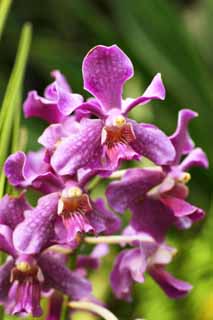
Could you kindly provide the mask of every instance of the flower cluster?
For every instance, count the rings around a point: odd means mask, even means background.
[[[84,87],[92,96],[86,102],[81,95],[73,93],[64,76],[58,71],[52,71],[53,82],[45,88],[44,96],[39,96],[36,91],[29,92],[23,106],[25,118],[38,117],[48,122],[48,126],[37,141],[42,145],[40,151],[26,153],[19,151],[9,156],[5,164],[5,173],[10,184],[20,190],[19,196],[5,195],[0,201],[0,249],[8,254],[8,258],[0,268],[0,302],[10,314],[21,315],[32,314],[35,318],[43,313],[40,304],[42,295],[49,299],[49,312],[59,316],[64,294],[67,295],[71,306],[93,306],[92,311],[101,309],[100,303],[93,297],[90,283],[86,278],[88,269],[98,269],[100,258],[108,253],[108,244],[120,244],[120,252],[115,259],[110,278],[111,287],[117,298],[130,301],[133,282],[144,283],[144,275],[148,273],[170,298],[181,298],[191,290],[191,285],[181,280],[177,279],[166,270],[177,250],[166,244],[166,235],[171,228],[186,229],[204,217],[204,211],[187,201],[189,190],[186,183],[190,180],[189,168],[196,166],[208,168],[208,160],[201,148],[196,148],[188,132],[188,124],[198,113],[185,108],[179,112],[177,128],[173,134],[169,137],[153,124],[139,123],[129,117],[129,113],[135,106],[145,104],[154,99],[164,100],[165,90],[160,74],[156,75],[142,96],[135,99],[122,97],[124,83],[133,76],[133,67],[130,60],[119,47],[115,45],[108,47],[100,45],[92,49],[84,59],[82,68],[83,72]],[[91,182],[96,178],[109,181],[106,191],[106,198],[92,199],[91,194]],[[38,204],[34,207],[27,201],[25,190],[32,189],[39,192]],[[123,163],[131,160],[142,161],[139,167],[119,170]],[[118,214],[125,214],[127,208],[131,213],[130,221],[123,228]],[[97,245],[88,256],[82,250],[82,243],[90,247],[92,243]],[[153,165],[149,167],[140,166],[145,156]],[[72,268],[68,265],[71,259]]]

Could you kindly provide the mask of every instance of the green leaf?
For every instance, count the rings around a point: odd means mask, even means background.
[[[0,169],[2,173],[2,168],[9,151],[9,146],[10,146],[13,135],[18,135],[19,125],[19,114],[21,111],[20,107],[17,111],[17,104],[19,107],[18,98],[20,102],[20,91],[22,84],[28,55],[31,41],[31,25],[27,23],[24,26],[22,31],[17,53],[14,66],[7,86],[0,114],[0,148],[1,152],[0,159]],[[4,184],[5,180],[1,172],[0,183],[0,195],[3,195],[4,188]],[[15,150],[17,146],[17,139],[12,145],[12,149]]]
[[[0,0],[0,38],[1,38],[2,33],[6,19],[8,15],[11,4],[12,1],[10,0]]]

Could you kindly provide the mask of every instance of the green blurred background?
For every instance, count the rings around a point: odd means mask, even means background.
[[[213,0],[188,1],[172,0],[54,0],[18,0],[13,3],[0,45],[0,98],[2,99],[13,63],[21,27],[26,20],[33,24],[33,40],[24,85],[24,98],[29,89],[36,89],[41,93],[50,80],[49,74],[52,69],[59,69],[65,74],[71,85],[74,92],[79,92],[87,96],[82,87],[81,63],[83,58],[89,49],[98,44],[110,45],[116,43],[129,55],[135,67],[135,78],[127,83],[124,95],[134,97],[141,94],[156,73],[161,72],[167,91],[166,101],[162,103],[156,102],[143,107],[138,107],[132,114],[139,121],[156,123],[169,135],[175,130],[178,109],[191,108],[199,112],[200,116],[190,125],[190,132],[197,145],[202,147],[207,153],[210,161],[210,168],[213,161],[213,132],[212,128],[213,118]],[[148,276],[145,285],[135,285],[133,296],[133,302],[129,304],[114,300],[108,284],[108,276],[112,261],[113,253],[104,261],[102,270],[92,276],[96,295],[106,300],[111,310],[122,320],[132,320],[138,318],[144,318],[148,320],[176,320],[189,318],[195,320],[213,320],[213,228],[211,199],[213,178],[213,170],[192,169],[193,178],[190,183],[191,190],[190,201],[206,209],[207,215],[203,222],[184,232],[171,232],[169,237],[170,243],[177,246],[179,253],[170,268],[176,275],[194,284],[193,292],[186,298],[178,301],[170,301]],[[45,126],[42,121],[35,119],[27,121],[23,119],[21,124],[29,131],[27,148],[36,150],[38,146],[35,142]],[[75,315],[74,319],[94,319],[95,316]],[[95,193],[99,193],[103,190],[99,188]]]

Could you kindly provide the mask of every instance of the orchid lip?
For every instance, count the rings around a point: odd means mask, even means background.
[[[131,125],[132,124],[126,123],[126,119],[122,116],[118,116],[124,118],[124,119],[118,119],[119,125],[117,124],[118,125],[105,126],[102,131],[102,135],[101,140],[102,144],[106,144],[109,149],[113,147],[118,144],[125,144],[127,145],[132,142],[136,139],[135,134]],[[125,120],[125,122],[122,123],[123,120]]]
[[[62,215],[66,218],[75,213],[85,214],[93,209],[92,208],[88,195],[82,191],[83,190],[76,186],[75,187],[71,187],[67,189],[63,190],[62,195],[58,202],[58,215]]]

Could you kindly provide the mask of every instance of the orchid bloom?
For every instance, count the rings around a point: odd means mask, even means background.
[[[95,97],[79,106],[77,110],[82,113],[88,111],[97,116],[97,119],[93,119],[83,118],[80,122],[80,129],[78,133],[65,138],[58,145],[51,159],[51,164],[55,171],[60,175],[73,174],[78,168],[94,168],[106,171],[111,171],[117,168],[121,160],[130,160],[134,159],[139,160],[142,155],[147,157],[155,163],[161,165],[170,163],[175,158],[175,151],[173,146],[165,134],[153,125],[135,122],[127,117],[129,111],[138,104],[144,104],[154,99],[164,100],[165,96],[165,89],[162,82],[160,74],[156,75],[150,85],[142,96],[136,99],[122,100],[122,93],[125,82],[133,76],[133,67],[130,60],[121,49],[114,45],[110,47],[102,46],[98,46],[92,49],[86,56],[83,62],[83,70],[84,88]]]
[[[28,254],[23,254],[15,248],[14,234],[18,224],[24,220],[23,210],[29,205],[24,201],[23,196],[16,198],[10,198],[6,196],[0,201],[0,249],[10,255],[6,261],[0,268],[0,303],[4,305],[8,313],[21,316],[31,314],[37,317],[42,314],[40,302],[42,291],[46,291],[53,288],[58,290],[67,295],[73,299],[79,299],[88,297],[91,293],[91,287],[88,281],[66,267],[63,260],[50,251],[43,252],[37,252],[36,256]],[[15,211],[18,207],[18,213]]]
[[[188,189],[185,184],[187,183],[190,176],[187,170],[194,166],[198,166],[206,168],[208,165],[208,161],[204,152],[199,148],[195,148],[189,135],[187,129],[188,123],[196,114],[190,110],[181,110],[179,114],[179,118],[177,130],[170,138],[176,150],[176,158],[173,163],[162,168],[147,168],[141,169],[137,168],[127,170],[121,181],[112,182],[108,187],[106,192],[109,203],[116,211],[122,213],[128,208],[132,211],[133,215],[131,223],[138,230],[150,233],[157,241],[162,241],[171,225],[175,224],[178,228],[189,228],[193,222],[200,220],[204,215],[203,210],[185,201],[188,194]],[[181,154],[187,154],[186,158],[180,163]]]
[[[125,249],[121,251],[115,259],[114,266],[110,278],[112,288],[117,298],[129,301],[131,301],[131,290],[134,282],[143,283],[144,281],[144,274],[148,273],[170,298],[176,299],[184,296],[192,289],[191,285],[181,280],[174,278],[170,273],[165,270],[165,266],[171,262],[173,257],[177,250],[165,244],[159,244],[154,241],[145,241],[143,242],[134,243],[134,247],[130,249]],[[128,233],[134,234],[138,234],[135,230],[128,226]]]

